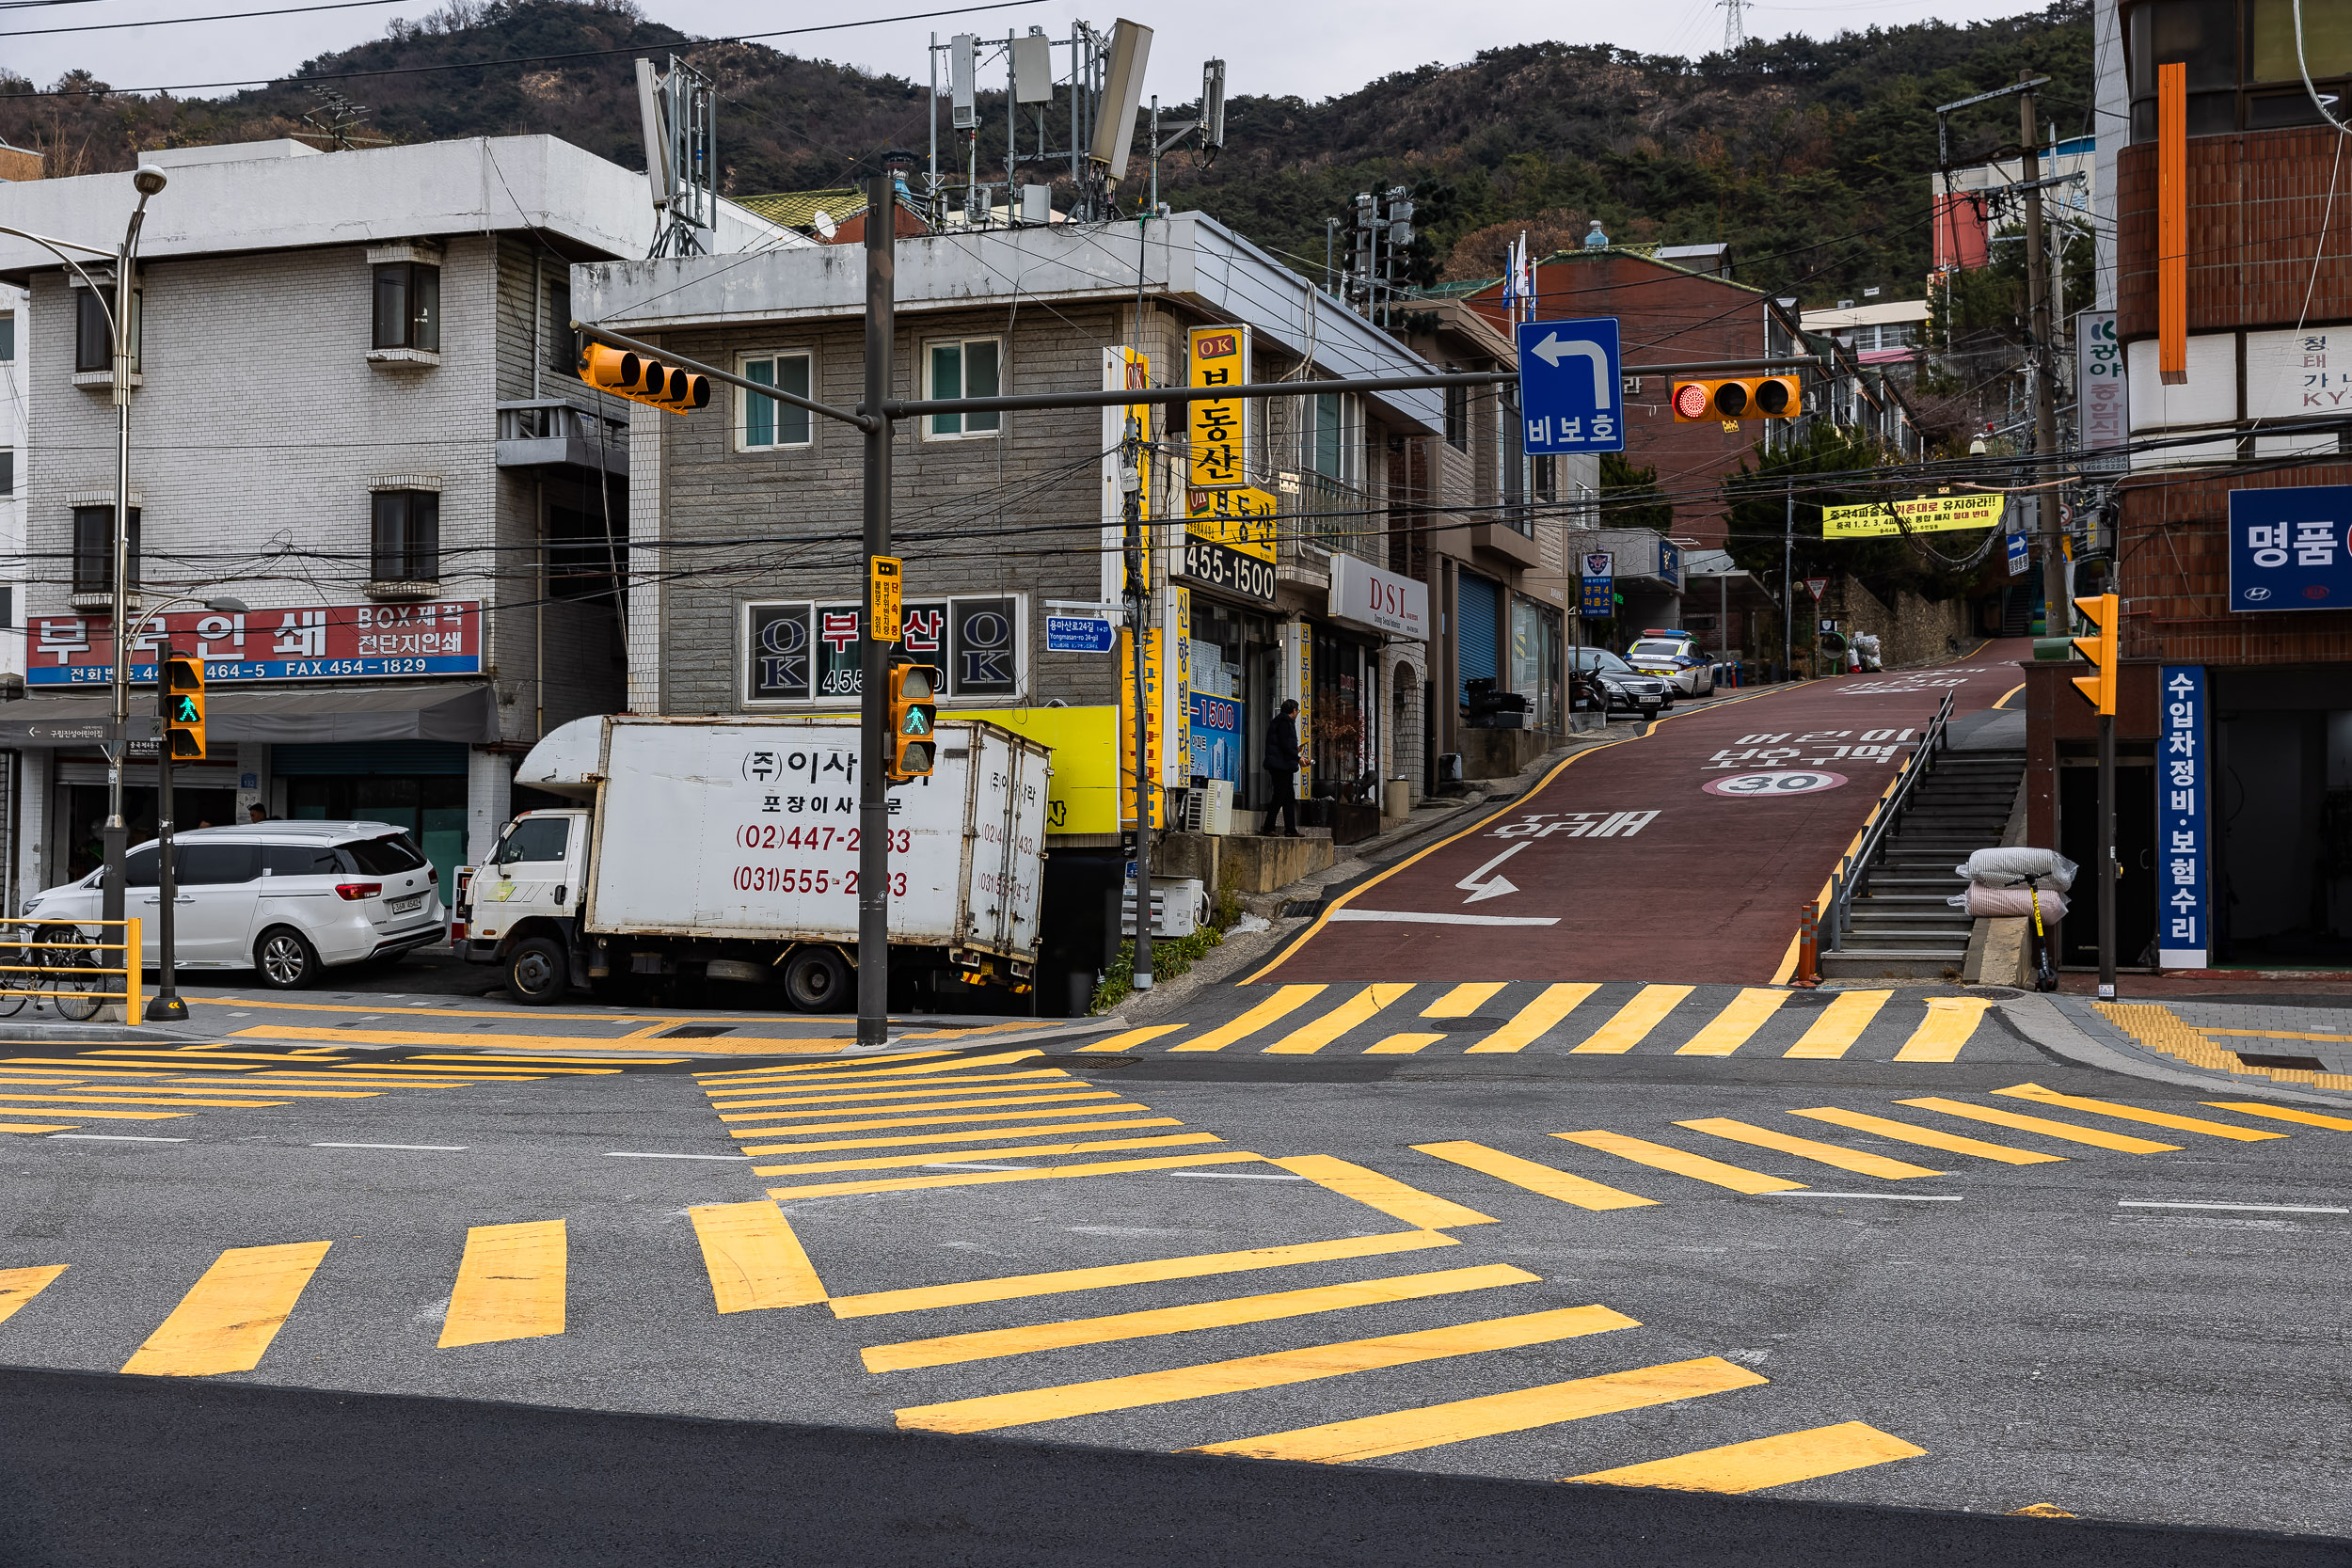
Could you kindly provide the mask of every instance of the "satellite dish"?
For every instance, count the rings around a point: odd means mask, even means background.
[[[838,225],[829,213],[819,208],[813,215],[812,225],[822,241],[830,243],[834,240],[838,230]]]

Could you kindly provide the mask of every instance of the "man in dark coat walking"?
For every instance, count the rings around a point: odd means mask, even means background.
[[[1287,836],[1297,837],[1297,804],[1293,782],[1300,765],[1300,746],[1295,717],[1300,705],[1295,700],[1284,700],[1277,716],[1268,724],[1265,740],[1263,766],[1271,780],[1272,794],[1262,834],[1275,835],[1278,816]]]

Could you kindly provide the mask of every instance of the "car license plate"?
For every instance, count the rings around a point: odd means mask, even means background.
[[[412,912],[421,908],[424,901],[424,895],[421,894],[393,900],[389,904],[389,911],[395,914]]]

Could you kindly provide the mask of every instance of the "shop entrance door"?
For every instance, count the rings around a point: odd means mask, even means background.
[[[2120,873],[2116,890],[2116,959],[2121,969],[2153,968],[2156,931],[2155,821],[2156,794],[2153,757],[2117,757],[2115,848]],[[2081,868],[2069,897],[2070,911],[2062,927],[2060,962],[2067,967],[2096,968],[2099,957],[2095,874],[2098,829],[2098,770],[2094,759],[2068,757],[2060,763],[2059,850]]]

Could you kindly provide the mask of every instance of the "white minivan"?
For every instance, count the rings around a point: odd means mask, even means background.
[[[400,954],[445,939],[444,910],[435,869],[404,831],[381,822],[282,820],[184,832],[175,835],[175,944],[178,969],[255,969],[267,987],[294,990],[313,983],[322,969]],[[145,962],[159,962],[159,847],[152,841],[129,851],[125,861],[125,914],[142,920]],[[102,917],[103,868],[78,880],[44,891],[25,903],[23,920],[61,926]]]

